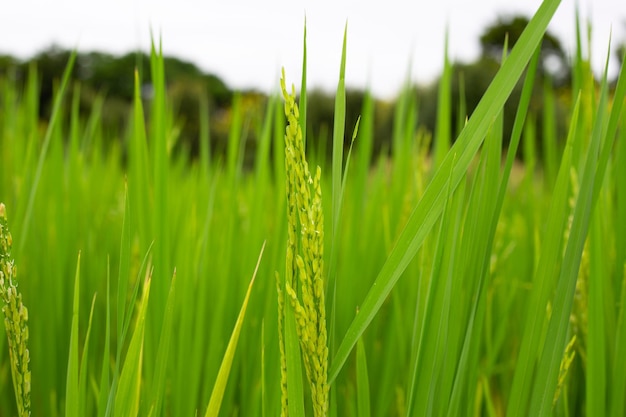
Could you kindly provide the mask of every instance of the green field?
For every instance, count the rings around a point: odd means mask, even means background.
[[[286,74],[283,86],[251,123],[236,95],[225,155],[211,154],[208,115],[200,110],[200,150],[196,158],[176,147],[178,127],[174,103],[168,98],[161,47],[153,47],[150,72],[155,96],[143,101],[136,73],[134,106],[126,132],[119,138],[102,124],[102,107],[94,106],[88,117],[80,117],[78,87],[67,94],[73,61],[57,84],[50,120],[39,120],[39,81],[34,69],[23,82],[0,78],[0,289],[7,337],[0,338],[0,416],[315,416],[624,416],[626,412],[626,163],[626,74],[623,65],[617,83],[594,79],[579,31],[577,55],[573,58],[571,95],[558,98],[548,83],[536,81],[540,42],[559,0],[545,0],[508,56],[480,103],[467,120],[452,121],[452,108],[465,108],[450,99],[451,78],[447,56],[440,85],[436,132],[427,132],[417,124],[418,103],[408,87],[396,101],[390,150],[374,152],[374,100],[367,94],[358,126],[345,125],[346,37],[339,72],[332,138],[327,142],[306,136],[306,89],[298,74]],[[553,120],[556,99],[567,105],[567,130],[561,134],[545,121],[539,143],[536,119]],[[512,132],[504,132],[503,107],[516,85],[522,85]],[[533,90],[542,89],[541,115],[529,106]]]

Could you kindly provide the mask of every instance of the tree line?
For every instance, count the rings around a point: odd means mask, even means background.
[[[259,116],[269,101],[267,95],[255,90],[235,92],[216,75],[204,72],[194,64],[168,55],[164,60],[167,87],[178,123],[181,147],[196,155],[199,147],[200,108],[208,111],[211,145],[216,152],[225,149],[233,101],[237,96],[250,125],[248,143],[255,144],[255,123],[260,124]],[[81,112],[87,116],[96,100],[103,99],[102,123],[109,130],[117,131],[120,138],[127,126],[134,93],[134,71],[138,70],[144,98],[150,99],[150,58],[146,53],[136,52],[118,56],[101,52],[78,52],[72,76],[72,88],[79,93]],[[461,120],[471,114],[499,67],[506,38],[509,49],[514,45],[528,21],[526,17],[516,16],[508,18],[500,18],[487,27],[480,38],[481,54],[477,60],[468,63],[456,62],[451,63],[452,78],[451,95],[453,121]],[[0,77],[18,83],[26,82],[29,72],[36,72],[40,88],[40,118],[45,121],[50,114],[55,86],[60,79],[72,52],[55,45],[26,60],[20,60],[8,55],[0,55]],[[535,112],[539,141],[541,137],[541,98],[546,84],[556,92],[557,129],[564,131],[565,120],[562,115],[570,104],[571,66],[560,41],[548,32],[544,38],[538,74],[531,112]],[[308,146],[316,146],[315,140],[326,140],[332,133],[334,106],[334,96],[320,90],[308,91],[307,130],[312,141]],[[419,102],[418,125],[430,132],[435,131],[439,79],[428,85],[415,85],[410,89]],[[375,99],[374,142],[375,150],[389,149],[392,135],[393,116],[396,102]],[[361,112],[366,92],[361,90],[348,90],[346,96],[346,145]],[[521,85],[514,92],[505,109],[505,132],[511,131]],[[615,50],[621,66],[625,50],[624,42]],[[465,114],[458,114],[459,110],[455,103],[465,102]],[[456,132],[459,126],[455,121],[450,132]]]

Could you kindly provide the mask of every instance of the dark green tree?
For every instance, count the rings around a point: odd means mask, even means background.
[[[104,98],[102,110],[102,124],[108,129],[116,130],[121,135],[127,125],[134,94],[135,70],[138,72],[144,98],[149,105],[150,97],[150,56],[143,52],[133,52],[120,56],[99,52],[78,52],[70,81],[70,90],[67,96],[72,97],[74,90],[79,93],[81,113],[86,117],[93,108],[95,102]],[[164,63],[168,92],[173,100],[181,138],[185,146],[193,152],[197,149],[199,114],[199,103],[201,98],[208,103],[209,118],[218,117],[219,112],[231,106],[233,93],[218,76],[204,72],[192,63],[173,57],[164,57]],[[38,72],[40,91],[40,118],[45,121],[50,115],[54,91],[61,79],[72,51],[53,45],[38,53],[30,59],[22,61],[7,55],[0,55],[0,78],[8,77],[18,82],[25,82],[30,67]]]
[[[0,55],[0,76],[5,76],[11,72],[15,73],[19,65],[19,61],[15,58],[9,55]]]

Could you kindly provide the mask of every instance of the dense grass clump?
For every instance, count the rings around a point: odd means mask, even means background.
[[[537,69],[542,35],[560,2],[545,0],[503,63],[479,105],[452,137],[451,107],[464,105],[450,102],[451,71],[444,71],[440,85],[437,130],[433,136],[416,125],[418,104],[408,88],[398,97],[390,152],[373,155],[374,109],[368,94],[357,126],[345,126],[346,41],[344,37],[336,98],[331,161],[325,161],[325,145],[306,132],[306,35],[299,102],[283,76],[282,98],[272,96],[256,124],[248,124],[235,96],[225,158],[211,158],[206,111],[201,119],[199,158],[173,151],[179,125],[167,92],[162,53],[155,45],[151,55],[152,100],[142,101],[137,73],[131,121],[123,138],[112,138],[102,124],[102,108],[95,106],[87,119],[79,117],[79,88],[65,96],[74,58],[57,86],[51,119],[40,123],[37,98],[40,86],[34,70],[23,85],[0,78],[0,262],[0,286],[7,338],[0,338],[0,416],[27,415],[64,416],[371,416],[623,416],[626,410],[626,189],[625,69],[612,87],[605,76],[595,81],[581,47],[573,59],[571,95],[559,96],[569,110],[565,136],[545,127],[540,159],[535,144],[537,127],[530,103],[535,86],[542,84],[545,114],[550,115],[556,95]],[[523,84],[509,146],[504,148],[503,108],[516,84]],[[243,169],[249,125],[255,129],[254,164]],[[344,148],[345,129],[355,138]],[[20,265],[19,286],[13,265]]]

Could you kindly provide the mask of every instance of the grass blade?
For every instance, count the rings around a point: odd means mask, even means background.
[[[53,133],[60,118],[61,107],[65,96],[65,94],[76,57],[76,51],[73,51],[70,57],[63,74],[61,85],[54,100],[53,108],[44,138],[32,184],[30,190],[26,211],[24,215],[20,236],[20,242],[18,254],[23,252],[27,238],[33,211],[35,199],[42,173],[44,163]]]
[[[620,354],[626,350],[626,219],[622,216],[618,216],[616,223],[616,247],[617,251],[616,274],[621,285],[618,319],[616,329],[614,356],[610,392],[610,417],[617,417],[623,416],[626,409],[626,398],[623,394],[626,390],[626,375],[623,371],[626,367],[626,355]],[[626,182],[620,179],[626,178],[626,129],[622,128],[618,142],[618,150],[614,162],[617,196],[617,204],[616,211],[622,213],[626,212]],[[620,81],[625,78],[620,76]],[[626,66],[622,66],[623,72]]]
[[[295,313],[293,308],[290,302],[285,302],[285,316],[285,347],[287,370],[288,411],[290,416],[305,416],[303,375],[301,361],[301,357],[299,341],[296,328]]]
[[[301,81],[301,85],[299,103],[299,112],[300,116],[299,120],[302,132],[303,147],[306,149],[307,130],[307,39],[306,20],[306,16],[304,22],[303,45],[302,76]]]
[[[355,317],[337,351],[329,371],[329,382],[334,380],[345,362],[350,352],[379,309],[401,275],[423,242],[426,236],[440,215],[445,201],[445,184],[453,159],[452,155],[459,155],[452,178],[452,187],[455,188],[467,170],[472,159],[480,146],[491,123],[501,109],[531,57],[560,2],[559,0],[545,0],[531,20],[511,52],[509,57],[495,77],[466,126],[442,163],[418,204],[415,208],[397,242],[362,304],[360,313]]]
[[[445,203],[444,214],[439,226],[435,257],[428,285],[424,311],[420,319],[422,324],[420,334],[417,338],[416,356],[411,367],[412,374],[408,392],[407,415],[426,416],[432,415],[435,392],[441,390],[439,379],[443,359],[442,354],[445,350],[447,342],[447,332],[451,301],[450,297],[456,248],[459,235],[462,215],[463,211],[464,185],[460,185],[453,194],[448,182],[448,197]],[[417,316],[414,330],[418,329]]]
[[[89,342],[92,328],[94,308],[95,308],[96,296],[94,293],[91,305],[87,330],[83,347],[83,351],[80,364],[79,385],[79,410],[82,415],[88,415],[86,406],[87,402],[87,377],[89,358]]]
[[[624,105],[626,94],[626,66],[622,65],[615,90],[613,94],[614,99],[612,105],[604,141],[598,162],[598,169],[597,174],[599,178],[604,178],[606,170],[609,165],[609,160],[614,147],[617,132],[620,122],[621,124],[622,132],[625,128],[624,115],[622,111]],[[594,186],[594,202],[603,186],[603,182],[596,182]]]
[[[610,276],[607,270],[604,256],[608,249],[603,241],[602,232],[602,216],[606,214],[606,209],[601,211],[602,201],[598,201],[598,208],[595,212],[590,227],[588,247],[590,260],[590,269],[588,279],[588,325],[587,344],[586,395],[587,415],[593,415],[602,416],[606,415],[607,394],[606,385],[607,380],[606,331],[604,308],[605,296],[603,298],[604,286]]]
[[[210,164],[211,166],[211,141],[209,121],[209,107],[207,94],[204,90],[199,99],[199,123],[200,161],[201,171],[204,176],[208,175]]]
[[[569,189],[569,176],[572,165],[572,157],[574,133],[577,128],[580,103],[579,98],[574,108],[565,150],[556,179],[552,201],[547,217],[546,228],[543,235],[544,239],[543,250],[533,278],[534,287],[529,300],[523,334],[506,415],[512,417],[526,415],[528,400],[532,386],[532,376],[535,368],[534,363],[538,354],[542,326],[545,316],[545,308],[553,282],[550,278],[555,275],[560,262],[563,235],[562,231],[567,221],[568,212],[566,208]]]
[[[146,129],[144,112],[141,93],[141,85],[139,76],[139,72],[135,69],[134,76],[134,90],[132,124],[132,132],[130,136],[128,151],[129,155],[128,192],[127,198],[131,198],[130,206],[133,208],[133,213],[137,213],[133,216],[139,235],[147,239],[148,235],[152,239],[150,220],[150,216],[142,215],[150,211],[149,204],[151,199],[150,192],[152,186],[150,179]],[[130,211],[129,214],[125,214],[124,223],[130,222]]]
[[[131,232],[130,225],[131,222],[128,189],[128,185],[125,183],[124,198],[124,214],[122,222],[122,231],[120,241],[120,248],[117,293],[117,333],[118,337],[123,337],[124,333],[125,325],[130,319],[130,312],[127,313],[126,309],[128,286],[130,275]],[[117,358],[119,363],[121,355],[122,343],[119,343],[117,349]]]
[[[230,372],[235,352],[238,342],[252,288],[261,261],[265,246],[265,242],[261,249],[253,275],[248,287],[245,297],[234,328],[223,358],[208,406],[205,417],[216,417],[218,416],[222,400]]]
[[[437,112],[434,147],[434,163],[435,168],[440,165],[450,148],[451,138],[451,99],[452,69],[448,55],[448,37],[449,31],[446,30],[444,49],[444,59],[443,72],[440,79],[439,85],[437,105]]]
[[[166,83],[162,47],[160,41],[157,49],[153,41],[151,45],[150,64],[154,96],[152,102],[150,125],[150,136],[152,148],[153,189],[154,197],[152,209],[152,236],[154,240],[154,276],[152,301],[149,306],[147,331],[146,360],[152,364],[156,359],[156,349],[160,338],[159,334],[162,324],[170,279],[172,275],[170,243],[170,213],[169,181],[170,169],[168,135],[169,131],[168,116],[166,105]],[[152,380],[151,371],[152,367],[147,367],[147,380]]]
[[[153,383],[154,385],[151,391],[152,396],[151,403],[151,412],[158,416],[161,415],[161,409],[165,392],[165,379],[172,335],[174,312],[174,306],[176,294],[176,270],[174,270],[174,274],[170,283],[170,287],[165,310],[165,316],[163,320],[163,327],[161,331],[161,335],[157,353],[157,362],[155,366],[155,375]]]
[[[139,304],[139,308],[135,328],[128,349],[117,387],[114,409],[114,417],[132,417],[137,416],[139,411],[140,393],[141,373],[143,361],[144,333],[146,317],[146,313],[150,291],[152,275],[150,271],[147,275],[144,286],[142,298]]]
[[[79,252],[77,263],[74,285],[74,290],[70,344],[67,372],[66,385],[66,400],[65,417],[79,417],[79,360],[78,345],[79,319],[80,279],[80,254]]]
[[[626,347],[626,278],[626,263],[622,263],[623,267],[622,274],[622,280],[620,306],[618,324],[616,333],[615,350],[616,354],[614,360],[611,389],[609,394],[610,402],[610,416],[615,417],[623,416],[626,408],[626,397],[623,396],[623,393],[626,388],[626,374],[622,371],[626,366],[626,358],[621,353]]]
[[[592,208],[594,204],[593,197],[594,182],[603,180],[596,177],[597,160],[605,122],[604,112],[607,98],[606,73],[605,73],[598,112],[581,179],[581,185],[574,209],[573,218],[562,266],[557,284],[555,296],[552,305],[552,312],[545,342],[534,384],[530,410],[530,415],[543,416],[550,415],[561,361],[565,348],[570,315],[578,272],[591,215]]]
[[[111,315],[110,306],[111,302],[110,297],[110,264],[107,258],[106,298],[106,314],[105,325],[104,348],[102,356],[102,360],[100,382],[98,399],[97,404],[97,417],[104,417],[108,406],[108,400],[110,393],[109,380],[110,382],[110,364],[111,322]]]
[[[358,417],[370,417],[371,414],[370,409],[370,387],[367,366],[367,361],[364,343],[362,337],[357,343],[357,352],[356,356],[357,366],[356,370],[357,376],[357,390],[358,392],[357,397],[358,403],[357,401]]]
[[[345,76],[346,55],[347,33],[347,22],[344,29],[342,53],[340,71],[340,75],[335,98],[333,138],[332,167],[332,235],[334,243],[337,231],[341,209],[342,197],[342,186],[343,158],[345,127],[346,111]]]
[[[557,135],[557,131],[555,122],[556,118],[556,111],[554,93],[549,74],[544,79],[543,92],[544,96],[543,115],[543,159],[546,181],[546,186],[552,187],[556,177],[556,167],[558,162],[557,157],[557,145],[556,141]]]
[[[336,92],[334,108],[333,129],[332,172],[331,171],[332,190],[331,245],[330,258],[328,270],[327,296],[330,306],[330,316],[328,321],[329,337],[329,352],[331,356],[336,344],[336,324],[335,320],[336,314],[336,297],[337,279],[336,266],[338,257],[339,219],[341,215],[343,197],[345,189],[345,184],[352,146],[357,133],[358,121],[353,135],[344,173],[343,166],[343,161],[346,113],[345,72],[347,43],[347,22],[345,23],[343,40],[339,80]],[[331,395],[334,401],[335,396]],[[331,389],[334,389],[330,383]]]

